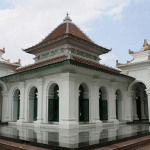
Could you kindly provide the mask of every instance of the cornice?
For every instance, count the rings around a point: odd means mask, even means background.
[[[22,50],[28,53],[31,53],[32,51],[42,47],[53,43],[66,38],[69,38],[79,42],[87,45],[93,48],[103,51],[103,53],[108,53],[110,50],[111,52],[111,50],[104,48],[98,45],[93,43],[80,38],[75,36],[71,34],[65,34],[61,36],[48,41],[47,42],[38,44],[29,48]]]
[[[124,78],[130,80],[134,81],[136,79],[132,77],[131,77],[121,74],[113,72],[100,68],[99,68],[92,66],[84,64],[83,64],[79,62],[74,61],[74,60],[69,59],[58,63],[45,66],[31,70],[23,72],[10,75],[9,76],[1,77],[0,80],[3,81],[15,78],[26,75],[40,72],[46,70],[55,68],[64,66],[68,65],[72,65],[85,68],[88,69],[96,71],[98,71],[112,75]]]

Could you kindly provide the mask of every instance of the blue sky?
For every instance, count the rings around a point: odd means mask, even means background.
[[[13,62],[20,58],[21,58],[23,66],[34,62],[32,59],[34,56],[22,52],[21,48],[26,48],[36,44],[40,41],[58,25],[62,22],[67,12],[69,12],[71,18],[75,24],[79,27],[97,44],[107,48],[112,48],[112,51],[108,54],[100,56],[102,65],[103,64],[115,67],[116,59],[118,59],[120,63],[124,63],[128,60],[130,60],[133,58],[128,54],[128,50],[136,51],[141,49],[145,38],[150,44],[149,24],[150,26],[150,12],[149,8],[150,4],[150,0],[78,0],[74,1],[66,0],[28,0],[24,1],[16,0],[0,0],[0,34],[1,32],[0,41],[0,50],[4,47],[6,48],[6,53],[4,54],[4,58],[9,59]]]

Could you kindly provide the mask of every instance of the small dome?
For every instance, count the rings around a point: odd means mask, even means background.
[[[68,13],[65,15],[67,15],[63,21],[65,22],[68,21],[72,21],[70,18]]]

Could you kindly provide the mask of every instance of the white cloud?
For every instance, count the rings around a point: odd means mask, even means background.
[[[105,54],[99,57],[101,58],[100,62],[102,64],[109,65],[111,67],[115,67],[116,65],[116,60],[119,58],[113,54],[111,54],[107,53],[109,54]]]
[[[87,25],[87,23],[93,21],[98,18],[100,18],[105,15],[109,16],[115,19],[120,19],[122,16],[122,12],[127,5],[128,7],[130,0],[77,0],[73,1],[69,0],[23,0],[25,1],[17,0],[6,0],[13,5],[13,7],[5,10],[0,10],[0,34],[1,32],[0,41],[0,49],[4,47],[6,48],[6,54],[4,54],[4,58],[9,59],[13,62],[20,58],[21,58],[23,65],[33,62],[31,58],[35,57],[22,52],[21,48],[26,48],[36,44],[40,41],[50,32],[58,25],[61,23],[65,16],[66,12],[69,12],[70,16],[74,23],[81,27],[85,31],[83,32],[88,32],[94,30],[94,28]],[[104,56],[103,59],[107,59]]]
[[[106,62],[108,60],[116,60],[118,57],[113,54],[106,54],[101,56],[100,55],[101,61],[102,63]]]

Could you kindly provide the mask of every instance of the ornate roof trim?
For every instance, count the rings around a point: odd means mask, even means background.
[[[22,72],[13,74],[11,75],[5,76],[0,78],[1,81],[3,81],[15,78],[26,75],[35,73],[43,71],[49,69],[51,69],[64,66],[68,65],[72,65],[85,68],[88,69],[96,71],[98,71],[112,75],[113,75],[127,79],[134,81],[136,79],[134,78],[129,76],[114,72],[107,70],[103,68],[96,67],[89,64],[87,64],[83,62],[76,61],[71,59],[68,59],[66,60],[52,64],[51,64],[37,68]]]
[[[1,49],[0,50],[1,52],[5,53],[5,48]]]
[[[133,54],[134,52],[129,49],[129,54]]]
[[[70,34],[65,34],[61,36],[51,40],[47,41],[48,42],[38,44],[30,48],[23,50],[24,51],[28,53],[29,53],[33,50],[38,49],[36,48],[40,48],[47,45],[54,43],[58,41],[66,38],[70,38],[77,41],[85,44],[94,48],[101,50],[105,53],[109,53],[107,52],[112,51],[108,49],[100,46],[98,45],[85,40]]]

